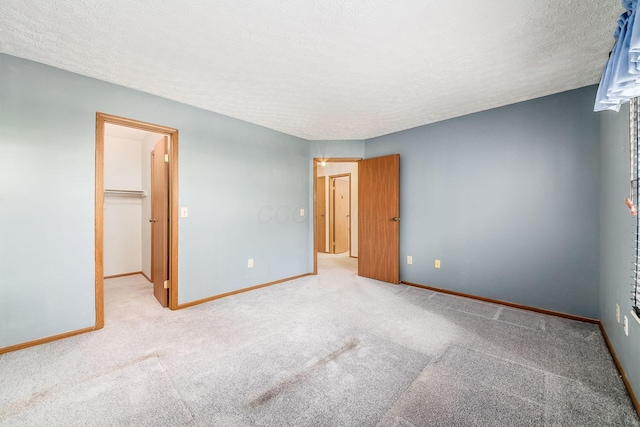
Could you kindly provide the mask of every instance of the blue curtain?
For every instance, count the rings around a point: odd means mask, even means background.
[[[622,3],[626,10],[620,17],[614,35],[615,43],[604,71],[597,93],[594,111],[612,110],[619,111],[620,105],[628,101],[632,98],[640,96],[640,19],[636,19],[637,0],[623,0]]]

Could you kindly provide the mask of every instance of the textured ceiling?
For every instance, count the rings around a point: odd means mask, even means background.
[[[620,0],[336,0],[220,1],[136,0],[2,0],[0,7],[0,51],[189,104],[308,139],[364,139],[486,109],[597,83],[613,41],[612,34],[621,11]]]

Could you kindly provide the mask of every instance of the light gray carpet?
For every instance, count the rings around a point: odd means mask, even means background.
[[[0,356],[0,426],[386,426],[640,426],[638,419],[597,326],[400,285],[396,286],[356,277],[356,259],[319,254],[320,274],[173,312],[160,307],[153,297],[150,284],[140,276],[111,279],[105,283],[106,325],[103,330]]]

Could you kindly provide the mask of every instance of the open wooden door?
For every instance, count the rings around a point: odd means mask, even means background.
[[[169,281],[169,174],[168,151],[168,141],[166,137],[162,137],[156,144],[152,153],[151,202],[151,216],[149,220],[152,224],[152,259],[154,294],[156,298],[163,307],[168,307],[168,293],[169,289],[165,287],[165,281]]]
[[[399,154],[386,156],[359,161],[359,192],[358,196],[359,212],[358,226],[359,234],[359,250],[358,275],[396,284],[399,283],[399,224],[400,219],[399,210]]]
[[[332,253],[341,253],[349,251],[349,224],[350,200],[349,177],[331,178],[332,188],[332,207],[331,218],[333,242]]]

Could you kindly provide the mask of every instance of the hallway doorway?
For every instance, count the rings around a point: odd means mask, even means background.
[[[360,159],[352,158],[323,160],[315,158],[314,165],[314,228],[315,270],[321,269],[331,263],[324,262],[333,257],[350,259],[357,269],[358,255],[358,163]],[[323,263],[318,261],[318,256],[322,257]]]
[[[400,263],[399,253],[400,223],[400,157],[398,153],[384,156],[366,159],[324,159],[314,158],[313,168],[314,220],[314,267],[313,274],[318,274],[318,253],[323,248],[321,227],[327,227],[328,231],[324,243],[324,253],[335,253],[341,250],[335,250],[335,236],[331,236],[327,211],[319,209],[323,203],[322,191],[321,177],[328,177],[325,182],[332,183],[331,175],[351,175],[351,208],[349,238],[350,245],[349,250],[350,256],[358,259],[358,275],[394,284],[400,283],[399,271]],[[331,194],[327,188],[325,192],[327,199],[324,207],[329,205]],[[348,162],[353,169],[349,170]]]

